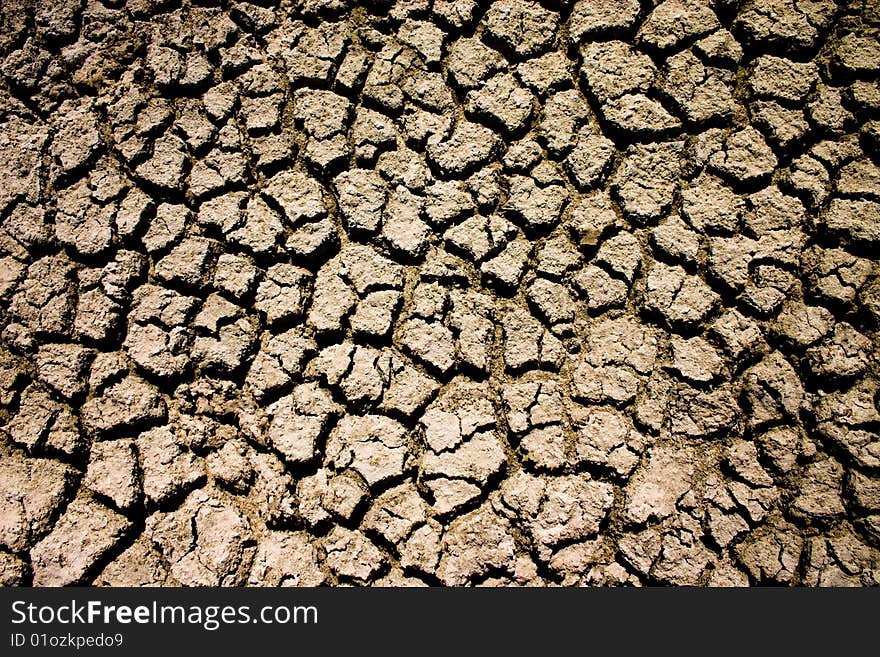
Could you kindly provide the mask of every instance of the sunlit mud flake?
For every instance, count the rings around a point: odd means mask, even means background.
[[[97,442],[92,445],[88,467],[83,482],[83,486],[111,500],[116,507],[123,510],[129,509],[140,500],[141,486],[139,479],[139,466],[134,442],[128,439],[114,440]]]
[[[589,105],[584,96],[575,89],[567,89],[551,95],[544,104],[540,122],[538,140],[553,154],[562,157],[579,141],[579,131],[585,127],[592,115]]]
[[[525,272],[532,246],[527,240],[519,238],[509,243],[501,253],[481,264],[480,269],[490,280],[507,289],[515,289]]]
[[[617,98],[612,99],[602,105],[599,111],[603,118],[615,129],[636,135],[657,135],[670,132],[681,127],[680,121],[665,108],[660,102],[642,94],[626,94]]]
[[[441,558],[436,574],[444,584],[452,586],[461,586],[491,572],[513,567],[515,546],[509,521],[495,513],[487,503],[476,510],[455,520],[450,524],[441,544]]]
[[[847,478],[847,487],[851,492],[852,498],[857,508],[861,509],[870,510],[874,512],[880,511],[880,506],[877,502],[878,484],[867,475],[854,471],[850,471]]]
[[[577,308],[576,303],[574,299],[566,286],[543,278],[537,278],[528,286],[526,297],[530,306],[536,313],[549,327],[556,336],[564,337],[573,334],[573,325]]]
[[[423,373],[400,356],[393,356],[390,360],[389,365],[388,384],[383,396],[380,409],[402,414],[408,418],[424,407],[439,388],[440,384],[431,377]]]
[[[139,466],[142,472],[144,494],[151,505],[158,506],[181,499],[187,493],[205,478],[203,461],[182,445],[167,427],[159,427],[141,434],[136,441],[139,457]]]
[[[2,223],[4,231],[14,237],[17,242],[26,248],[32,248],[47,244],[52,240],[53,232],[52,226],[48,223],[45,211],[41,208],[28,205],[24,203],[18,203],[9,213]]]
[[[497,215],[488,216],[476,215],[446,230],[443,236],[453,251],[462,255],[475,262],[480,262],[500,252],[515,236],[517,232],[516,226],[506,219]]]
[[[737,429],[741,414],[733,388],[729,385],[722,385],[709,391],[686,387],[678,389],[670,404],[672,434],[693,438],[710,438],[728,435]]]
[[[518,133],[525,128],[532,113],[532,95],[518,84],[513,76],[509,74],[500,74],[488,80],[479,88],[469,93],[467,97],[466,107],[468,112],[492,125],[499,126],[508,134]]]
[[[683,142],[667,142],[651,144],[630,146],[625,153],[623,162],[612,178],[612,191],[618,196],[624,212],[630,220],[639,223],[646,223],[659,218],[669,209],[673,201],[681,166],[679,159],[683,148]]]
[[[461,432],[460,420],[456,414],[435,408],[430,408],[425,412],[420,421],[424,428],[424,438],[429,447],[437,453],[457,447],[463,439]]]
[[[537,93],[543,95],[554,90],[572,86],[572,64],[561,52],[551,51],[537,58],[522,62],[517,65],[516,69],[519,77],[523,83]]]
[[[822,217],[821,223],[829,231],[839,235],[856,245],[868,247],[875,245],[880,241],[880,203],[867,200],[834,199]]]
[[[166,134],[154,142],[151,158],[142,163],[135,168],[135,173],[148,183],[165,190],[177,190],[182,186],[187,168],[187,163],[184,144],[180,138],[171,134]]]
[[[799,418],[804,400],[804,391],[803,386],[794,368],[780,351],[773,351],[762,360],[744,372],[742,398],[750,406],[750,412],[747,418],[748,425],[755,428],[784,421],[795,421]]]
[[[313,383],[306,383],[296,387],[291,394],[281,398],[268,407],[269,423],[266,432],[267,441],[281,454],[285,461],[294,464],[310,463],[318,454],[317,449],[320,440],[325,434],[331,419],[338,413],[339,409],[332,399],[328,391]]]
[[[322,267],[316,277],[311,307],[308,313],[308,321],[318,332],[340,331],[343,327],[343,320],[348,317],[358,301],[358,297],[341,275],[341,268],[338,259],[334,259]]]
[[[110,247],[113,237],[115,203],[102,206],[92,201],[87,179],[83,180],[62,192],[59,197],[55,222],[55,232],[60,242],[85,256],[93,256],[103,253]]]
[[[640,451],[644,448],[646,438],[633,428],[630,420],[620,411],[603,408],[590,408],[573,405],[570,410],[572,427],[575,431],[575,453],[578,462],[598,465],[608,467],[621,476],[627,476],[638,463]]]
[[[144,245],[150,253],[158,252],[176,243],[182,236],[191,214],[183,204],[162,203],[155,209],[155,215],[150,221],[145,234],[141,239]],[[200,210],[200,223],[202,214]]]
[[[384,115],[367,108],[358,108],[352,129],[352,142],[354,146],[356,160],[365,164],[374,162],[379,155],[385,151],[395,147],[398,136],[398,131],[393,121]]]
[[[476,38],[463,38],[456,41],[449,47],[446,62],[451,81],[461,89],[472,89],[479,86],[481,82],[487,79],[495,72],[503,68],[504,60],[498,52],[488,47]]]
[[[133,529],[132,522],[124,516],[115,512],[85,496],[81,495],[72,502],[49,534],[32,549],[30,554],[33,573],[33,581],[36,586],[63,586],[81,583],[88,572],[104,555],[122,541]]]
[[[328,479],[326,491],[322,497],[322,506],[335,517],[345,521],[350,521],[368,496],[368,492],[360,476],[350,470],[346,470]]]
[[[423,21],[407,20],[401,27],[399,36],[402,42],[418,51],[427,64],[440,63],[444,41],[446,36],[443,30],[431,22]]]
[[[442,476],[424,481],[424,485],[429,491],[434,513],[441,516],[454,514],[479,498],[482,492],[479,486],[461,479],[449,479]]]
[[[880,168],[870,160],[865,158],[853,161],[842,168],[836,183],[836,188],[840,194],[847,196],[864,197],[878,196],[877,190],[880,185]]]
[[[25,198],[32,203],[37,203],[43,185],[41,175],[43,168],[40,163],[41,154],[49,136],[47,128],[42,125],[28,122],[14,115],[4,121],[3,135],[0,139],[0,160],[4,163],[3,172],[7,182],[0,194],[0,208],[5,210],[12,201],[19,197]]]
[[[492,5],[484,18],[485,29],[492,38],[500,42],[516,59],[533,57],[545,51],[554,43],[560,15],[544,8],[536,2],[525,0],[503,0]]]
[[[158,390],[138,377],[131,375],[104,390],[100,396],[94,397],[85,402],[81,410],[81,417],[84,428],[100,434],[111,434],[115,431],[141,424],[156,424],[166,419],[167,409],[166,404]]]
[[[342,276],[351,284],[359,295],[363,295],[374,290],[384,288],[400,289],[403,285],[403,267],[381,255],[374,249],[369,246],[357,244],[351,244],[342,250],[339,255]]]
[[[442,74],[433,72],[413,72],[400,84],[406,98],[421,108],[430,112],[443,113],[450,112],[454,106],[453,94],[446,84]]]
[[[223,445],[219,450],[208,455],[206,459],[206,469],[209,475],[223,488],[238,493],[246,493],[254,481],[254,470],[248,457],[249,453],[248,447],[241,441],[231,440]]]
[[[580,72],[591,92],[602,102],[630,93],[647,92],[658,72],[650,57],[636,51],[627,43],[621,41],[589,42],[581,48],[581,56],[582,60]]]
[[[746,210],[745,201],[730,188],[717,178],[708,174],[702,174],[691,182],[689,187],[682,189],[682,214],[692,227],[699,232],[726,234],[735,233],[739,229],[741,218]]]
[[[231,586],[242,585],[248,576],[255,550],[250,522],[237,507],[224,500],[217,490],[201,489],[192,493],[180,507],[171,512],[154,514],[146,520],[145,534],[159,549],[170,566],[172,574],[181,584],[191,586]]]
[[[625,516],[629,523],[642,524],[651,521],[660,521],[675,513],[678,502],[693,487],[694,463],[691,448],[680,448],[670,445],[658,445],[650,450],[647,461],[637,470],[625,488],[626,505]]]
[[[329,91],[304,88],[293,92],[293,115],[295,119],[303,124],[304,130],[309,136],[319,140],[328,138],[345,130],[351,109],[351,104],[348,99]]]
[[[205,228],[218,230],[224,234],[229,233],[241,225],[243,218],[243,208],[247,195],[243,192],[230,192],[216,197],[202,203],[199,208],[196,218],[199,225]],[[166,210],[168,216],[161,221],[154,220],[143,239],[149,250],[164,248],[169,243],[178,236],[163,237],[169,228],[181,233],[186,223]],[[160,237],[159,241],[154,241],[156,237]]]
[[[610,167],[616,152],[613,142],[602,134],[598,128],[591,125],[586,125],[577,134],[576,141],[573,148],[564,161],[564,165],[575,186],[581,191],[585,191],[597,185],[603,179]]]
[[[358,305],[350,320],[351,329],[358,335],[382,337],[388,334],[390,330],[400,303],[401,293],[396,290],[378,290],[367,295]]]
[[[864,468],[875,468],[880,466],[880,440],[874,427],[880,418],[875,402],[877,391],[877,385],[873,380],[867,379],[855,383],[849,390],[830,393],[822,398],[815,408],[814,413],[819,435],[830,441],[849,456],[855,463]]]
[[[425,431],[424,436],[429,448],[425,453],[420,464],[420,477],[426,481],[440,477],[450,480],[464,480],[481,487],[505,465],[507,459],[503,446],[495,430],[496,421],[492,405],[478,385],[459,379],[451,384],[426,411],[421,421]]]
[[[666,0],[657,6],[647,17],[636,35],[635,41],[661,50],[673,48],[682,42],[707,34],[720,26],[719,21],[710,4],[701,0]]]
[[[495,312],[489,297],[477,292],[467,292],[455,290],[451,295],[452,306],[449,315],[449,325],[457,334],[456,352],[464,367],[471,367],[481,371],[487,371],[495,341]]]
[[[424,203],[420,198],[402,187],[398,187],[389,200],[385,210],[382,231],[384,237],[391,250],[400,254],[407,258],[416,259],[421,258],[427,249],[429,239],[431,231],[428,225],[422,221],[421,216]]]
[[[231,241],[244,247],[256,254],[264,254],[271,253],[284,234],[284,228],[280,216],[259,195],[249,199],[243,213],[243,223],[237,230],[230,232],[228,236]]]
[[[639,323],[632,317],[624,317],[603,320],[596,323],[590,330],[586,359],[593,365],[600,366],[612,364],[617,365],[627,365],[640,374],[648,374],[653,370],[658,352],[658,338],[656,330]]]
[[[678,375],[687,380],[698,383],[706,383],[710,382],[721,374],[723,365],[722,358],[711,344],[701,337],[696,337],[685,339],[678,336],[672,336],[672,360],[671,367]]]
[[[462,121],[456,127],[449,139],[428,145],[426,152],[429,162],[439,169],[444,176],[451,177],[463,177],[489,161],[492,157],[499,142],[498,136],[489,129],[474,123]]]
[[[276,128],[280,120],[282,107],[284,99],[282,94],[278,93],[267,96],[254,97],[246,96],[242,97],[241,101],[240,112],[243,119],[244,126],[249,135],[255,136],[264,134]]]
[[[520,218],[529,229],[543,229],[554,226],[558,222],[563,210],[569,199],[569,193],[562,184],[552,184],[540,187],[534,178],[522,176],[513,176],[510,180],[510,189],[506,208],[516,217]]]
[[[836,4],[829,0],[821,0],[806,6],[791,0],[759,0],[738,14],[734,23],[734,29],[743,36],[746,44],[767,48],[776,47],[783,51],[796,52],[811,48],[815,46],[831,22],[837,10]]]
[[[620,223],[616,209],[616,204],[607,191],[597,190],[575,199],[570,206],[566,219],[566,224],[576,243],[584,247],[593,247],[597,245],[602,237],[616,225]]]
[[[54,460],[7,456],[6,453],[0,463],[0,545],[12,552],[24,552],[51,529],[58,510],[73,490],[75,472],[68,466]]]
[[[636,0],[610,0],[600,3],[592,2],[588,0],[581,0],[574,5],[569,22],[569,29],[572,39],[582,43],[588,40],[584,37],[621,32],[625,31],[634,25],[641,11],[640,3]]]
[[[194,317],[198,302],[197,297],[181,294],[170,289],[151,284],[145,284],[135,289],[132,295],[132,308],[128,318],[133,322],[144,324],[153,323],[167,328],[182,327],[188,325]]]
[[[331,433],[327,444],[325,464],[338,470],[349,467],[358,472],[371,487],[403,474],[406,468],[409,452],[407,433],[405,427],[384,415],[367,415],[365,416],[347,416],[341,419]]]
[[[802,552],[803,540],[800,529],[785,521],[779,519],[758,528],[734,547],[735,554],[752,578],[759,582],[774,582],[782,584],[790,583],[797,575]]]
[[[807,363],[812,374],[823,380],[836,380],[852,378],[862,373],[868,366],[876,346],[868,337],[858,331],[846,322],[840,322],[834,328],[833,333],[819,344],[807,349]]]
[[[504,359],[509,371],[517,371],[535,368],[556,369],[565,357],[565,350],[559,339],[554,336],[524,309],[516,309],[506,314],[502,322],[504,333]]]
[[[689,121],[699,123],[714,120],[727,120],[734,112],[733,85],[733,74],[705,66],[692,51],[686,51],[669,58],[666,62],[666,75],[663,90],[673,101],[675,105]]]
[[[107,564],[91,583],[95,586],[134,586],[138,587],[155,586],[180,586],[179,582],[175,580],[157,548],[142,533],[114,560]]]
[[[422,461],[421,472],[423,476],[444,476],[472,481],[484,485],[490,477],[499,471],[507,461],[502,445],[494,432],[485,431],[472,433],[473,437],[462,444],[454,450],[440,453],[426,453]]]
[[[213,243],[209,240],[197,237],[191,237],[183,240],[166,255],[156,263],[155,270],[156,276],[166,282],[179,283],[190,288],[199,289],[207,283],[206,279],[213,250]]]
[[[190,362],[189,343],[188,345],[189,331],[185,326],[167,330],[154,324],[143,324],[133,323],[129,327],[124,344],[126,351],[133,361],[148,374],[165,379],[183,374],[189,368]]]
[[[383,352],[369,347],[357,345],[351,355],[351,364],[338,383],[339,388],[349,404],[356,406],[370,405],[376,403],[381,396],[388,381],[388,374],[390,357],[388,352]],[[332,371],[328,376],[328,380],[336,374]],[[316,360],[320,361],[324,354],[323,352]]]
[[[689,275],[683,269],[658,263],[649,272],[646,286],[645,305],[647,310],[659,313],[669,326],[692,326],[704,320],[719,302],[720,297],[699,278]]]
[[[257,289],[254,306],[266,314],[267,321],[271,324],[301,316],[304,312],[307,299],[307,291],[306,287],[311,277],[306,270],[287,264],[279,264],[271,267],[266,273],[266,277]]]
[[[785,101],[796,102],[802,100],[811,90],[818,78],[818,69],[813,62],[801,63],[770,55],[765,55],[756,59],[754,66],[749,75],[749,86],[753,94],[759,97],[771,97]]]
[[[540,470],[555,470],[566,464],[566,441],[563,424],[568,420],[562,405],[561,393],[557,382],[522,381],[506,385],[502,391],[508,427],[517,437],[525,463]]]
[[[872,571],[877,558],[876,550],[868,546],[867,542],[853,531],[846,528],[840,535],[832,537],[823,537],[815,536],[808,539],[809,561],[803,580],[804,586],[843,587],[855,587],[871,585],[876,578]]]
[[[241,369],[251,352],[257,336],[253,320],[242,316],[237,312],[233,315],[222,318],[222,324],[211,330],[211,335],[196,337],[192,345],[192,354],[193,360],[204,372],[220,375],[228,375]]]
[[[842,466],[831,457],[811,463],[807,468],[798,494],[793,503],[793,513],[796,517],[815,522],[828,521],[846,514],[841,494],[844,471]]]
[[[431,368],[441,374],[447,374],[455,364],[455,346],[452,332],[443,324],[436,322],[427,322],[417,318],[408,320],[401,330],[400,337],[401,344],[412,356],[425,363]]]
[[[414,530],[409,537],[398,546],[401,566],[405,568],[412,568],[425,573],[434,573],[440,556],[440,541],[443,527],[436,521],[430,520],[426,523]]]
[[[540,559],[548,559],[553,548],[557,545],[585,538],[599,532],[600,526],[612,504],[614,488],[610,484],[593,480],[586,475],[574,475],[549,478],[538,511],[529,527],[531,536],[536,543]]]
[[[74,344],[57,343],[42,345],[39,349],[36,358],[38,377],[63,397],[69,400],[79,397],[85,391],[87,384],[87,374],[91,359],[94,355],[93,351]]]
[[[410,535],[413,529],[426,521],[428,506],[419,493],[414,483],[408,482],[389,490],[377,497],[364,517],[364,525],[365,529],[377,532],[392,544],[398,544]]]
[[[637,239],[630,233],[622,232],[602,242],[594,260],[598,264],[603,265],[613,273],[624,279],[628,284],[632,284],[635,276],[641,267],[642,259],[641,247]]]
[[[359,580],[363,582],[369,581],[387,562],[387,556],[365,535],[359,530],[350,530],[336,525],[324,540],[325,560],[328,567],[339,577]]]
[[[346,46],[350,40],[348,32],[352,27],[345,21],[339,22],[320,22],[316,27],[299,30],[286,23],[268,34],[268,52],[273,55],[280,56],[283,61],[289,79],[293,82],[303,83],[308,82],[323,83],[330,80],[333,72],[343,56]]]
[[[723,143],[722,149],[712,155],[709,159],[710,166],[722,176],[731,179],[735,183],[749,183],[769,177],[775,169],[778,163],[777,158],[760,133],[754,128],[748,127],[730,135]]]
[[[453,222],[473,213],[475,206],[473,199],[462,182],[458,181],[436,181],[426,189],[425,217],[432,226],[439,228],[444,228]]]
[[[277,174],[268,181],[263,189],[263,195],[272,201],[283,213],[292,226],[298,226],[301,222],[317,220],[326,216],[327,210],[322,189],[318,181],[304,173],[293,171],[284,171]]]
[[[661,223],[651,231],[650,240],[655,251],[668,259],[687,264],[695,263],[701,244],[700,236],[695,232],[678,216],[673,216]]]
[[[628,296],[629,286],[623,281],[612,276],[602,268],[592,265],[587,265],[575,274],[572,281],[576,289],[586,298],[587,306],[592,314],[600,314],[611,308],[623,306]]]
[[[326,578],[319,564],[317,547],[310,542],[308,535],[304,532],[270,531],[258,543],[247,584],[255,586],[280,586],[284,587],[319,586],[326,583]]]
[[[254,472],[252,485],[250,491],[250,499],[256,508],[259,518],[268,526],[286,526],[297,517],[297,503],[294,496],[295,482],[286,465],[277,457],[271,453],[249,452],[248,461]]]

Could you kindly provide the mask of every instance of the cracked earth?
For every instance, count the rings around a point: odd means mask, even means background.
[[[0,8],[0,579],[3,585],[799,585],[876,585],[880,580],[880,413],[878,406],[880,299],[880,6],[873,0],[496,1],[452,0],[245,2],[138,0],[6,0]]]

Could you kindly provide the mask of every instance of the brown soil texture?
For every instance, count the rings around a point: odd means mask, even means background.
[[[880,342],[880,5],[874,0],[580,0],[409,0],[387,1],[3,0],[0,17],[0,581],[4,585],[487,585],[876,585],[880,580]]]

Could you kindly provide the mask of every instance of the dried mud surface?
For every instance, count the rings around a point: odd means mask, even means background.
[[[880,317],[880,7],[873,1],[787,0],[547,1],[404,0],[356,5],[348,0],[270,3],[145,0],[5,0],[0,8],[0,579],[3,585],[811,585],[876,585],[880,579],[880,428],[877,346]]]

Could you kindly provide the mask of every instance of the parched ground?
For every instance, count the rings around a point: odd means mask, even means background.
[[[876,585],[880,580],[880,414],[878,408],[880,296],[880,7],[875,0],[462,1],[458,0],[243,2],[140,0],[3,0],[0,13],[0,581],[5,585],[544,585],[745,585],[749,584]]]

